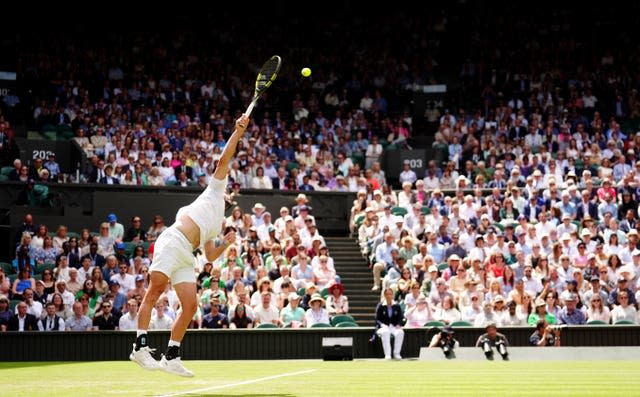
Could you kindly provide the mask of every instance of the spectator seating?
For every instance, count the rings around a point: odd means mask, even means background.
[[[55,263],[45,263],[37,265],[36,264],[35,273],[36,274],[42,274],[43,271],[47,269],[52,270],[55,268]]]
[[[255,328],[267,329],[267,328],[271,329],[274,328],[278,328],[278,326],[272,323],[261,323]]]
[[[0,262],[0,268],[2,268],[5,274],[8,275],[13,273],[14,272],[14,268],[13,267],[10,263],[4,262]]]
[[[359,327],[359,325],[357,323],[349,321],[344,321],[346,322],[341,322],[335,325],[335,327],[341,328],[346,327]]]
[[[344,322],[351,322],[355,323],[355,320],[352,315],[344,314],[342,315],[336,315],[331,318],[330,322],[332,326],[337,326],[337,324]]]
[[[453,327],[471,327],[474,325],[469,322],[465,321],[455,321],[450,324]]]
[[[401,216],[405,216],[408,212],[408,211],[406,208],[402,207],[393,207],[391,211],[393,215]]]

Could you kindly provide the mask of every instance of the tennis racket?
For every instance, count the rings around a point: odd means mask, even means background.
[[[266,90],[267,88],[271,86],[273,82],[276,78],[281,66],[281,59],[279,55],[275,55],[265,62],[258,73],[256,80],[254,95],[252,100],[245,112],[245,115],[249,116],[258,100]]]

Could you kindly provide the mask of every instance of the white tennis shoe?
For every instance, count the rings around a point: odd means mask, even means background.
[[[163,355],[160,361],[160,368],[165,371],[173,374],[185,377],[193,377],[194,373],[184,367],[179,356],[173,359],[167,360]]]
[[[160,369],[159,363],[155,360],[151,354],[156,350],[152,349],[147,346],[143,347],[136,351],[135,348],[131,353],[129,357],[131,361],[135,362],[145,369],[150,370],[155,370]]]

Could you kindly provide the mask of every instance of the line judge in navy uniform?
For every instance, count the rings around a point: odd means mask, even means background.
[[[392,358],[391,340],[391,336],[394,336],[393,358],[398,359],[402,358],[400,354],[404,337],[403,325],[404,315],[401,306],[393,301],[394,291],[390,288],[385,288],[383,295],[383,301],[378,304],[376,310],[376,335],[381,338],[385,357],[388,360]]]

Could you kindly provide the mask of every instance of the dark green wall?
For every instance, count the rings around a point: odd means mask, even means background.
[[[189,330],[183,345],[183,357],[188,360],[283,359],[322,359],[322,337],[353,337],[354,358],[383,358],[380,342],[369,343],[374,328],[363,327],[354,329],[321,328],[297,330],[293,329],[217,330]],[[2,345],[0,352],[0,361],[75,361],[126,360],[135,338],[135,332],[103,332],[24,333],[10,332],[0,334]],[[577,326],[562,329],[562,346],[640,346],[640,326]],[[407,358],[418,356],[420,348],[428,344],[427,340],[436,330],[422,329],[406,329],[402,355]],[[528,336],[535,330],[531,327],[501,328],[513,346],[528,346]],[[456,328],[456,337],[463,347],[473,346],[477,338],[485,330],[469,328]],[[150,332],[151,344],[162,352],[168,340],[169,331]]]
[[[15,207],[16,198],[26,185],[15,182],[0,183],[0,208],[9,212],[9,224],[13,230],[20,224],[26,212],[34,214],[36,223],[45,223],[51,231],[61,224],[68,225],[71,231],[78,231],[85,227],[97,232],[100,223],[106,220],[107,214],[114,212],[126,229],[130,224],[131,217],[135,215],[143,217],[143,227],[148,228],[154,215],[162,215],[168,225],[172,223],[178,209],[194,200],[203,189],[194,187],[166,187],[110,186],[98,184],[49,184],[50,192],[56,196],[56,208]],[[348,221],[355,194],[336,192],[314,192],[307,195],[310,201],[320,232],[328,236],[335,235],[344,236],[348,235]],[[244,190],[236,199],[243,210],[249,212],[256,202],[263,203],[276,219],[282,206],[290,207],[294,205],[297,192],[288,192],[277,190]],[[7,244],[0,248],[0,260],[7,259]]]

